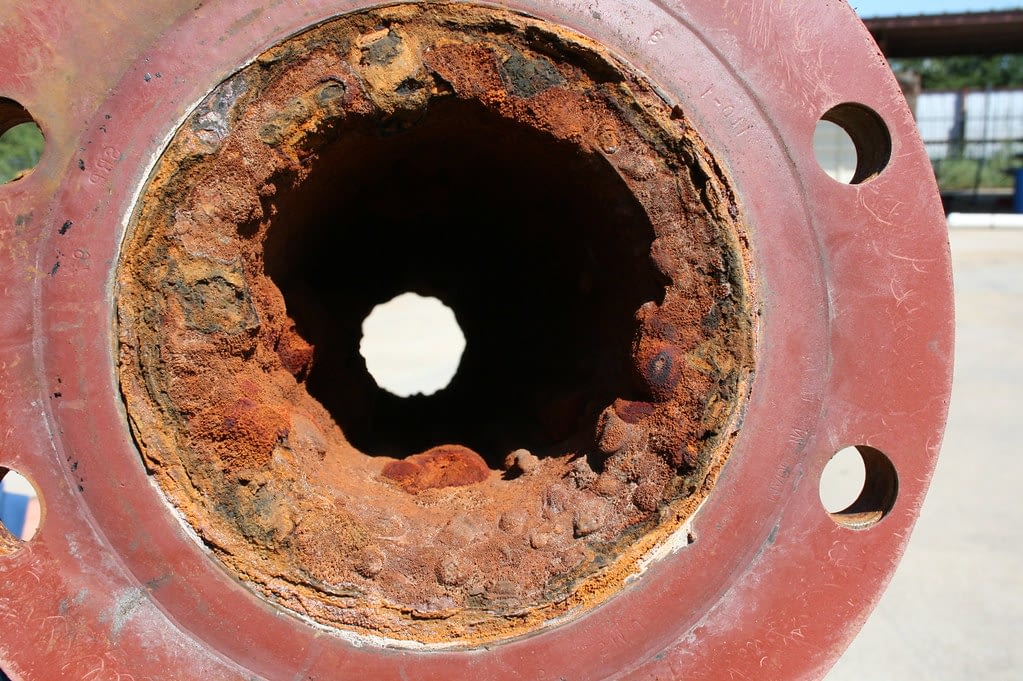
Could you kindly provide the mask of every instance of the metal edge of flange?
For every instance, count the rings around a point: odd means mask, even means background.
[[[649,35],[655,35],[653,33]],[[663,35],[663,34],[662,33],[662,35]]]
[[[842,6],[843,13],[804,19],[794,7],[792,19],[779,26],[750,17],[732,24],[758,31],[762,40],[771,41],[771,31],[783,30],[797,36],[804,49],[797,55],[814,66],[809,98],[802,102],[790,93],[759,90],[765,108],[776,112],[778,135],[803,142],[793,160],[803,179],[828,280],[830,377],[819,432],[792,434],[806,442],[808,455],[802,466],[802,482],[761,562],[737,583],[734,596],[711,613],[689,641],[738,617],[761,621],[760,633],[742,644],[719,650],[720,656],[773,678],[820,678],[848,645],[881,595],[904,549],[936,462],[951,386],[953,330],[950,259],[935,183],[911,115],[882,56],[849,7]],[[839,525],[821,511],[815,488],[825,465],[834,453],[846,445],[867,445],[883,450],[894,460],[900,482],[899,498],[887,517],[865,530]],[[847,102],[866,104],[878,113],[892,133],[893,147],[889,165],[877,178],[855,185],[837,183],[818,169],[809,142],[815,124],[830,107]],[[645,678],[654,670],[680,672],[701,658],[681,645],[665,656],[673,665],[651,663],[637,670],[635,678]],[[735,50],[729,55],[737,70],[752,78],[765,66],[758,50]],[[793,596],[801,602],[795,617],[778,617]],[[771,53],[784,69],[793,55]],[[770,584],[793,584],[771,593]],[[756,14],[755,6],[735,11]],[[855,23],[856,30],[839,32]]]
[[[52,219],[52,198],[75,149],[78,120],[89,118],[99,102],[96,95],[108,91],[123,64],[113,46],[97,44],[91,31],[98,19],[110,30],[126,17],[117,4],[70,7],[28,2],[5,6],[4,54],[8,67],[0,78],[0,90],[27,107],[42,129],[47,142],[40,164],[31,174],[0,189],[0,207],[4,208],[1,253],[5,299],[5,338],[3,364],[5,434],[2,457],[22,463],[40,492],[44,511],[40,533],[13,554],[0,558],[4,587],[0,600],[0,612],[10,625],[0,650],[3,669],[16,681],[25,678],[108,678],[133,665],[115,647],[129,620],[140,613],[159,620],[142,587],[126,578],[74,496],[82,490],[68,472],[76,463],[57,461],[61,431],[49,428],[54,422],[48,401],[63,398],[60,386],[52,389],[38,362],[42,344],[37,334],[41,312],[38,293],[47,277],[55,277],[63,250],[45,242]],[[179,639],[176,654],[153,655],[169,670],[186,660],[198,671],[212,671],[216,655],[172,632],[172,628],[155,626],[136,633],[156,648],[171,635]],[[85,92],[81,97],[67,97],[49,77],[58,72]],[[104,593],[112,583],[125,589],[116,597],[87,604],[91,593]],[[162,28],[151,12],[141,11],[137,17],[147,30]],[[88,251],[69,250],[66,264],[88,259]],[[100,53],[77,61],[71,57],[88,52]],[[85,618],[72,611],[92,606]],[[73,226],[58,223],[66,234]],[[86,71],[94,78],[75,78]]]
[[[160,73],[162,72],[158,72],[156,73]],[[624,643],[624,639],[623,637],[623,641]],[[141,87],[140,85],[139,87]],[[154,67],[153,68],[154,70]]]

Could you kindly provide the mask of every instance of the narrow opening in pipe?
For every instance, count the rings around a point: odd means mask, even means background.
[[[447,387],[457,372],[466,341],[453,311],[437,298],[420,296],[410,291],[374,307],[363,323],[359,350],[366,363],[366,368],[378,386],[399,397],[409,397],[415,395],[430,396]]]
[[[280,290],[299,333],[316,348],[306,386],[329,411],[354,445],[367,454],[403,457],[446,442],[469,446],[499,469],[507,452],[523,447],[539,453],[581,434],[591,438],[598,413],[615,399],[633,397],[632,341],[637,328],[636,309],[664,293],[648,257],[654,232],[645,211],[616,172],[603,158],[462,101],[440,101],[411,129],[395,135],[372,118],[346,127],[344,136],[325,148],[309,177],[276,199],[279,210],[265,244],[265,268]],[[359,353],[362,323],[375,305],[407,290],[438,298],[456,310],[468,343],[457,374],[444,391],[404,398],[380,388]]]

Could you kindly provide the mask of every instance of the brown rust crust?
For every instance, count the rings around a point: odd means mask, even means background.
[[[599,604],[620,589],[641,558],[683,525],[711,490],[737,430],[753,364],[753,317],[737,206],[723,173],[684,116],[661,100],[648,83],[598,45],[558,26],[496,9],[430,3],[396,6],[342,17],[283,42],[218,87],[184,124],[155,168],[123,248],[117,283],[121,382],[130,422],[146,465],[164,492],[228,570],[265,598],[322,624],[393,639],[472,645],[529,632],[556,618]],[[582,419],[587,425],[560,450],[535,456],[521,449],[508,456],[508,471],[490,471],[479,454],[456,444],[400,460],[367,456],[353,447],[333,416],[304,388],[315,350],[297,329],[276,283],[266,274],[264,246],[277,221],[283,195],[300,191],[317,160],[349,129],[373,129],[390,136],[415,128],[444,99],[471,102],[490,115],[529,126],[550,142],[569,142],[619,175],[650,219],[646,266],[655,270],[664,292],[635,311],[632,353],[638,384]]]

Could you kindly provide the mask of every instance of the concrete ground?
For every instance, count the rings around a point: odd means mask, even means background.
[[[1018,681],[1023,678],[1023,492],[1023,354],[1023,230],[951,230],[950,234],[956,286],[957,322],[956,371],[949,419],[943,450],[930,491],[904,559],[877,610],[825,681]]]

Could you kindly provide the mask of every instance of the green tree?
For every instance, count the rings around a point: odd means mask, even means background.
[[[921,74],[923,90],[956,90],[968,88],[1003,87],[1023,87],[1023,54],[987,56],[961,56],[937,58],[899,59],[892,60],[891,65],[894,71],[915,72]]]
[[[25,123],[12,128],[0,136],[0,184],[10,181],[21,172],[35,167],[39,160],[43,147],[43,137],[37,126],[32,123]]]

